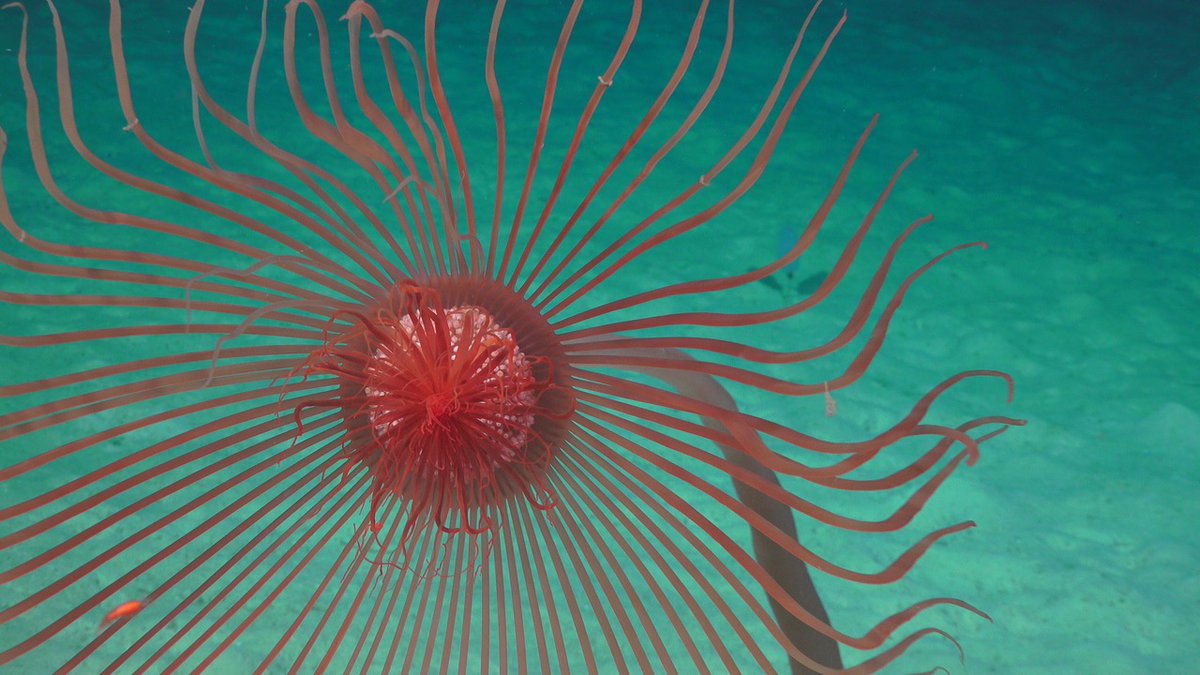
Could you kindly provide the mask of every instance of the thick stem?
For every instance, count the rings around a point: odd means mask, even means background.
[[[820,621],[829,624],[829,618],[816,590],[807,566],[757,530],[752,528],[752,541],[756,560],[796,601]],[[643,368],[639,366],[638,371],[665,382],[681,394],[737,413],[738,409],[732,397],[720,383],[709,375],[687,370]],[[771,598],[772,610],[784,634],[807,655],[828,668],[841,669],[842,662],[836,641],[821,634],[795,617]],[[734,485],[738,499],[792,538],[798,540],[793,514],[788,507],[736,479]],[[780,485],[777,474],[757,461],[749,454],[737,448],[718,444],[726,460],[775,485]],[[692,358],[682,351],[671,349],[625,349],[621,354],[688,360]],[[730,428],[714,418],[702,417],[703,423],[713,430],[739,439],[755,432],[747,427]],[[816,672],[791,659],[791,671],[797,675]]]

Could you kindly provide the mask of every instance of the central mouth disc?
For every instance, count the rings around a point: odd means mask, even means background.
[[[381,316],[364,373],[365,404],[372,431],[387,461],[406,466],[418,474],[430,473],[455,482],[487,483],[496,468],[513,462],[528,442],[534,422],[537,384],[531,359],[519,348],[511,331],[499,325],[484,308],[462,304],[448,309],[424,308],[392,317]]]

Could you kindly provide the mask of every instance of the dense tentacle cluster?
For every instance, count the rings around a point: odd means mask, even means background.
[[[65,328],[20,330],[7,320],[0,341],[13,363],[33,354],[51,373],[0,380],[1,565],[0,664],[138,672],[215,667],[241,673],[285,660],[301,671],[704,671],[748,668],[841,671],[840,647],[867,652],[848,672],[874,672],[938,629],[901,630],[931,606],[974,607],[949,597],[921,601],[856,634],[837,629],[817,596],[809,571],[865,585],[897,582],[938,540],[972,526],[968,521],[928,533],[877,571],[854,569],[804,546],[797,528],[883,534],[907,527],[957,468],[977,461],[980,443],[1020,421],[994,415],[947,427],[927,419],[936,400],[968,379],[1010,380],[998,371],[969,371],[948,378],[871,439],[828,441],[738,406],[720,381],[772,396],[825,399],[863,378],[910,286],[955,248],[914,271],[880,302],[900,246],[927,218],[897,236],[838,334],[825,344],[780,353],[743,343],[738,330],[783,323],[821,304],[841,285],[908,160],[897,170],[819,285],[796,303],[760,311],[710,311],[691,306],[695,296],[736,292],[793,264],[817,240],[876,122],[871,120],[791,250],[744,273],[629,290],[627,272],[721,216],[756,184],[845,17],[798,67],[814,7],[745,128],[698,175],[639,220],[631,199],[668,160],[696,169],[677,149],[711,107],[733,50],[734,2],[722,12],[701,0],[674,67],[645,111],[616,110],[633,128],[586,180],[579,151],[637,38],[643,2],[631,0],[626,26],[581,108],[555,171],[542,166],[566,53],[581,20],[582,0],[570,4],[548,62],[541,103],[521,116],[505,105],[496,57],[507,2],[496,1],[482,66],[494,124],[495,167],[466,161],[470,144],[454,118],[438,58],[438,0],[427,0],[420,40],[410,41],[361,0],[345,10],[345,69],[317,0],[287,1],[281,35],[282,87],[298,122],[290,133],[272,134],[259,121],[274,15],[265,1],[242,117],[229,112],[207,88],[198,51],[205,0],[192,5],[183,40],[199,157],[172,148],[151,133],[148,103],[134,100],[119,0],[110,0],[111,55],[123,128],[163,171],[131,173],[87,145],[80,132],[64,29],[53,0],[47,0],[55,44],[57,111],[64,136],[101,181],[171,208],[140,212],[125,202],[86,206],[55,178],[28,49],[29,18],[20,2],[5,7],[23,23],[15,60],[25,99],[24,130],[35,176],[54,203],[90,228],[72,235],[10,203],[11,157],[0,174],[6,312]],[[850,517],[801,495],[798,483],[849,495],[900,491],[906,497],[881,519]],[[711,24],[724,29],[716,60],[682,116],[666,116]],[[857,344],[843,373],[805,383],[779,374]],[[521,180],[509,185],[509,123],[533,122]],[[2,121],[0,161],[19,127]],[[238,142],[254,167],[220,150]],[[491,171],[495,188],[470,180]],[[207,143],[215,120],[223,142]]]
[[[574,407],[569,388],[555,382],[552,360],[524,353],[514,334],[484,307],[469,305],[443,306],[436,290],[401,281],[370,311],[344,313],[351,323],[335,335],[328,334],[295,375],[302,379],[331,375],[340,385],[329,397],[300,404],[294,410],[298,430],[303,431],[303,416],[307,409],[338,409],[345,430],[343,451],[349,468],[359,463],[369,467],[373,481],[369,525],[376,534],[383,525],[376,517],[383,502],[398,498],[409,505],[410,514],[400,539],[402,548],[424,515],[448,533],[480,534],[500,527],[496,510],[513,490],[519,491],[538,509],[553,507],[544,479],[555,448],[545,437],[559,439]],[[543,324],[526,327],[549,335],[551,329]]]

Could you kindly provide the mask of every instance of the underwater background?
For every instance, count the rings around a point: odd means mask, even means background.
[[[940,380],[961,369],[1007,370],[1017,381],[1015,402],[1005,409],[998,385],[973,385],[944,398],[936,410],[948,420],[1003,413],[1029,422],[984,445],[979,464],[959,470],[910,529],[918,533],[970,518],[979,527],[938,544],[904,580],[885,588],[860,588],[816,579],[834,624],[853,633],[918,599],[942,595],[964,599],[992,615],[992,624],[964,612],[938,609],[916,625],[940,626],[962,642],[966,666],[946,643],[927,638],[891,670],[905,672],[943,665],[954,673],[1189,673],[1200,660],[1200,312],[1200,4],[1188,1],[856,0],[823,5],[801,58],[804,64],[844,8],[850,17],[795,112],[779,151],[752,192],[714,224],[623,280],[629,293],[658,282],[741,272],[779,256],[816,208],[854,142],[875,112],[881,119],[824,234],[796,267],[723,300],[749,312],[791,301],[826,270],[897,165],[915,148],[920,154],[891,197],[848,280],[796,333],[748,329],[745,340],[778,349],[824,344],[849,311],[894,235],[926,212],[937,217],[905,246],[887,288],[938,252],[963,242],[987,241],[988,250],[958,253],[918,282],[893,323],[885,347],[863,381],[838,396],[839,416],[826,420],[820,400],[781,401],[734,391],[745,411],[783,418],[814,436],[860,438],[885,426]],[[661,168],[663,185],[686,186],[734,140],[761,103],[809,7],[806,2],[739,1],[733,54],[722,92],[681,156]],[[143,125],[180,152],[196,153],[181,43],[189,2],[130,2],[125,7],[124,35]],[[98,155],[149,177],[160,169],[127,133],[114,93],[107,39],[107,2],[61,2],[82,132]],[[25,105],[16,64],[20,14],[0,12],[0,122],[10,136],[3,176],[14,216],[28,230],[54,240],[109,241],[112,235],[71,217],[45,194],[32,170],[24,130]],[[607,161],[606,130],[620,143],[623,104],[640,116],[669,72],[698,3],[678,0],[647,0],[638,40],[594,123],[577,165]],[[536,118],[548,55],[568,3],[512,1],[506,15],[499,57],[518,167]],[[491,115],[479,65],[492,3],[445,0],[439,22],[440,66],[468,147],[488,161]],[[95,177],[64,140],[53,109],[53,45],[46,6],[31,1],[30,67],[42,89],[48,152],[63,190],[95,208],[161,213]],[[197,49],[209,89],[239,114],[258,33],[259,2],[211,0]],[[573,38],[547,152],[558,159],[583,102],[628,19],[628,2],[589,2]],[[849,567],[876,569],[919,535],[902,533],[877,550],[845,546],[835,531],[805,540]],[[59,366],[27,351],[0,350],[0,379],[25,382]],[[419,3],[375,2],[389,27],[419,38]],[[705,73],[720,48],[724,4],[717,3],[699,55],[697,70]],[[0,306],[0,334],[53,332],[55,325],[28,325],[23,310]],[[34,281],[3,267],[0,288],[11,292],[66,292],[67,286]],[[276,72],[258,104],[265,128],[275,107],[295,116]],[[66,657],[40,652],[4,672],[43,672]],[[43,488],[34,483],[0,486],[4,504],[14,503]],[[277,17],[265,67],[278,63],[279,1],[270,4]],[[843,360],[801,377],[818,382],[846,365]],[[94,637],[93,623],[56,648]],[[19,587],[0,588],[0,606],[12,604]],[[345,3],[323,2],[328,18],[336,19]],[[344,48],[344,34],[333,27],[335,50]],[[223,135],[208,139],[219,158]]]

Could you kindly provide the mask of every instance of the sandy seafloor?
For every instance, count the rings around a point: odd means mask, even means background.
[[[602,289],[610,298],[678,280],[741,272],[778,254],[780,238],[809,218],[871,113],[882,118],[828,227],[794,272],[794,280],[825,272],[888,175],[913,147],[921,155],[896,189],[841,291],[801,322],[746,331],[738,337],[776,350],[812,347],[833,337],[892,238],[910,221],[930,211],[937,217],[905,246],[884,295],[933,254],[959,243],[985,240],[990,248],[957,254],[918,282],[892,325],[887,343],[864,380],[838,394],[839,415],[826,421],[819,397],[794,401],[737,389],[741,407],[819,435],[859,439],[887,427],[930,387],[959,369],[997,368],[1014,375],[1016,400],[1006,408],[998,383],[969,383],[943,398],[933,417],[952,425],[985,413],[1011,415],[1029,422],[986,444],[979,464],[958,471],[909,531],[895,538],[840,547],[837,533],[813,534],[810,543],[847,566],[875,570],[923,532],[971,518],[979,527],[939,544],[904,581],[882,590],[818,580],[835,623],[856,631],[914,600],[937,595],[960,597],[989,612],[994,622],[940,609],[929,620],[959,638],[968,658],[962,667],[947,644],[930,638],[895,667],[897,673],[943,665],[955,673],[1189,673],[1200,663],[1200,535],[1200,463],[1200,222],[1200,5],[1185,0],[1101,1],[884,2],[856,0],[824,7],[800,58],[807,59],[845,5],[850,18],[802,100],[774,160],[750,195],[716,222]],[[740,1],[734,51],[723,93],[692,137],[656,174],[677,190],[695,180],[734,139],[756,110],[807,8],[803,2]],[[195,157],[180,47],[187,3],[129,2],[124,26],[145,128]],[[160,173],[125,133],[110,82],[103,3],[66,2],[60,7],[69,36],[83,133],[98,155],[145,175]],[[607,160],[626,127],[622,105],[646,105],[673,64],[696,4],[679,0],[648,0],[640,37],[597,118],[581,154],[576,172]],[[0,14],[0,120],[11,139],[3,176],[13,211],[27,230],[58,241],[111,243],[102,229],[68,217],[45,196],[31,173],[15,54],[19,13]],[[548,52],[566,5],[513,1],[505,23],[506,103],[513,129],[511,180],[522,174]],[[489,162],[490,113],[478,69],[490,3],[446,0],[440,44],[449,93],[468,144]],[[627,2],[593,2],[581,15],[547,146],[547,176],[628,15]],[[215,94],[240,115],[245,73],[257,36],[257,2],[212,0],[201,36],[201,62]],[[51,113],[43,115],[64,190],[95,208],[136,210],[139,205],[72,158]],[[778,306],[801,290],[785,276],[720,297],[721,307],[754,310]],[[51,84],[48,13],[34,2],[31,60],[43,89]],[[37,353],[2,351],[3,383],[27,380],[58,365]],[[716,2],[696,68],[707,73],[717,52],[724,5]],[[803,382],[822,382],[846,366],[848,354],[785,373]],[[291,112],[276,71],[260,105],[260,116]],[[64,654],[43,650],[0,671],[34,673],[63,660]],[[30,310],[3,308],[3,333],[30,334]],[[3,290],[62,292],[0,268]],[[43,489],[38,482],[0,485],[5,505]],[[121,345],[105,344],[100,355],[82,348],[67,360],[121,359]],[[415,34],[411,10],[389,13],[380,1],[387,24]],[[36,578],[0,588],[0,607],[37,585]],[[26,632],[52,618],[33,613],[0,630]],[[245,149],[215,132],[210,140],[217,157]],[[91,622],[54,645],[82,645],[95,634]],[[279,2],[266,69],[278,68]],[[664,200],[649,194],[632,202],[643,213]],[[491,180],[490,165],[473,177],[481,194]],[[702,77],[680,91],[696,96]],[[158,204],[151,213],[169,219],[171,210]],[[324,3],[333,18],[341,3]]]

